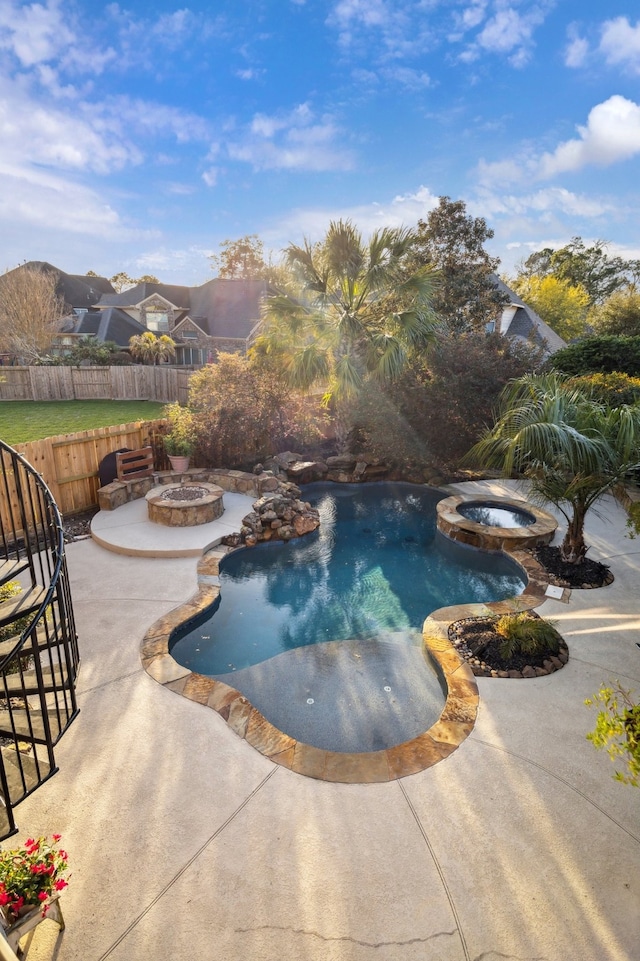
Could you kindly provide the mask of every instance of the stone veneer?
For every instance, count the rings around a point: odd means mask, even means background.
[[[481,497],[466,494],[451,496],[440,501],[436,506],[438,530],[454,540],[483,550],[512,552],[521,547],[531,548],[550,543],[558,526],[555,518],[550,514],[524,501],[499,497]],[[459,513],[458,508],[461,504],[474,504],[477,503],[505,509],[512,508],[520,512],[524,510],[535,518],[535,523],[525,527],[494,527],[483,524],[468,518]]]
[[[154,487],[145,495],[149,520],[164,526],[179,527],[196,526],[214,521],[222,516],[224,508],[223,503],[223,488],[202,481],[197,484],[191,481],[185,484],[181,483]],[[177,494],[186,490],[199,491],[201,496],[181,499]],[[167,496],[169,492],[173,492],[171,496]]]
[[[269,473],[259,475],[237,470],[225,469],[191,468],[184,472],[168,471],[154,472],[151,476],[135,480],[123,481],[116,480],[98,490],[98,503],[101,510],[111,511],[131,501],[145,497],[154,487],[164,485],[209,483],[218,486],[224,491],[260,497],[264,494],[278,489],[279,481]]]
[[[332,782],[357,783],[387,782],[425,770],[452,754],[472,731],[476,719],[479,699],[477,683],[471,668],[458,653],[448,637],[449,624],[462,618],[518,612],[535,608],[543,602],[548,581],[546,573],[529,553],[517,550],[509,552],[529,578],[524,594],[502,601],[451,606],[432,612],[423,624],[423,644],[441,671],[447,690],[446,702],[438,721],[424,733],[409,741],[382,751],[362,753],[342,753],[321,749],[296,740],[277,729],[238,691],[222,682],[193,672],[177,663],[168,651],[171,633],[184,622],[210,607],[219,594],[219,562],[231,549],[220,546],[207,552],[197,566],[198,590],[190,600],[158,620],[146,633],[141,646],[142,663],[149,675],[169,689],[216,711],[234,732],[271,760],[299,774]]]

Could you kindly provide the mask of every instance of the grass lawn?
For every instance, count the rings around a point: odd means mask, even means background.
[[[0,439],[11,445],[63,434],[74,433],[101,427],[124,424],[142,420],[153,420],[163,417],[164,404],[150,401],[123,401],[93,400],[89,401],[52,401],[48,402],[8,401],[0,402]]]

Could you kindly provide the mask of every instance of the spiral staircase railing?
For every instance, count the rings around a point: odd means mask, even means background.
[[[14,808],[57,771],[53,748],[78,713],[75,684],[79,666],[79,652],[66,561],[62,518],[51,492],[40,475],[19,453],[0,440],[0,840],[16,832]]]

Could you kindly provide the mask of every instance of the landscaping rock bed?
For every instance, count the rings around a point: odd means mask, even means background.
[[[470,666],[475,676],[509,678],[529,678],[549,675],[562,668],[569,658],[568,646],[558,634],[559,646],[557,653],[550,651],[544,652],[539,655],[515,655],[507,661],[500,656],[500,648],[504,639],[495,629],[497,617],[477,618],[473,617],[453,622],[449,628],[449,638],[458,652]],[[537,618],[537,614],[530,612],[530,618]]]

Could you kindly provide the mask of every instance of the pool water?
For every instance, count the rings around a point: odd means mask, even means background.
[[[528,512],[514,507],[498,507],[490,503],[473,502],[460,504],[457,512],[468,519],[487,526],[507,529],[511,529],[530,526],[534,524],[536,520],[535,516]]]
[[[423,620],[434,609],[459,603],[498,600],[521,593],[525,585],[520,567],[504,555],[490,555],[451,541],[436,531],[435,506],[442,493],[408,484],[335,485],[318,483],[304,487],[303,497],[320,510],[320,530],[290,542],[271,542],[231,553],[220,565],[220,598],[204,616],[183,626],[171,641],[171,654],[181,665],[202,674],[219,678],[261,663],[284,652],[325,642],[377,639],[384,642],[420,644]]]

